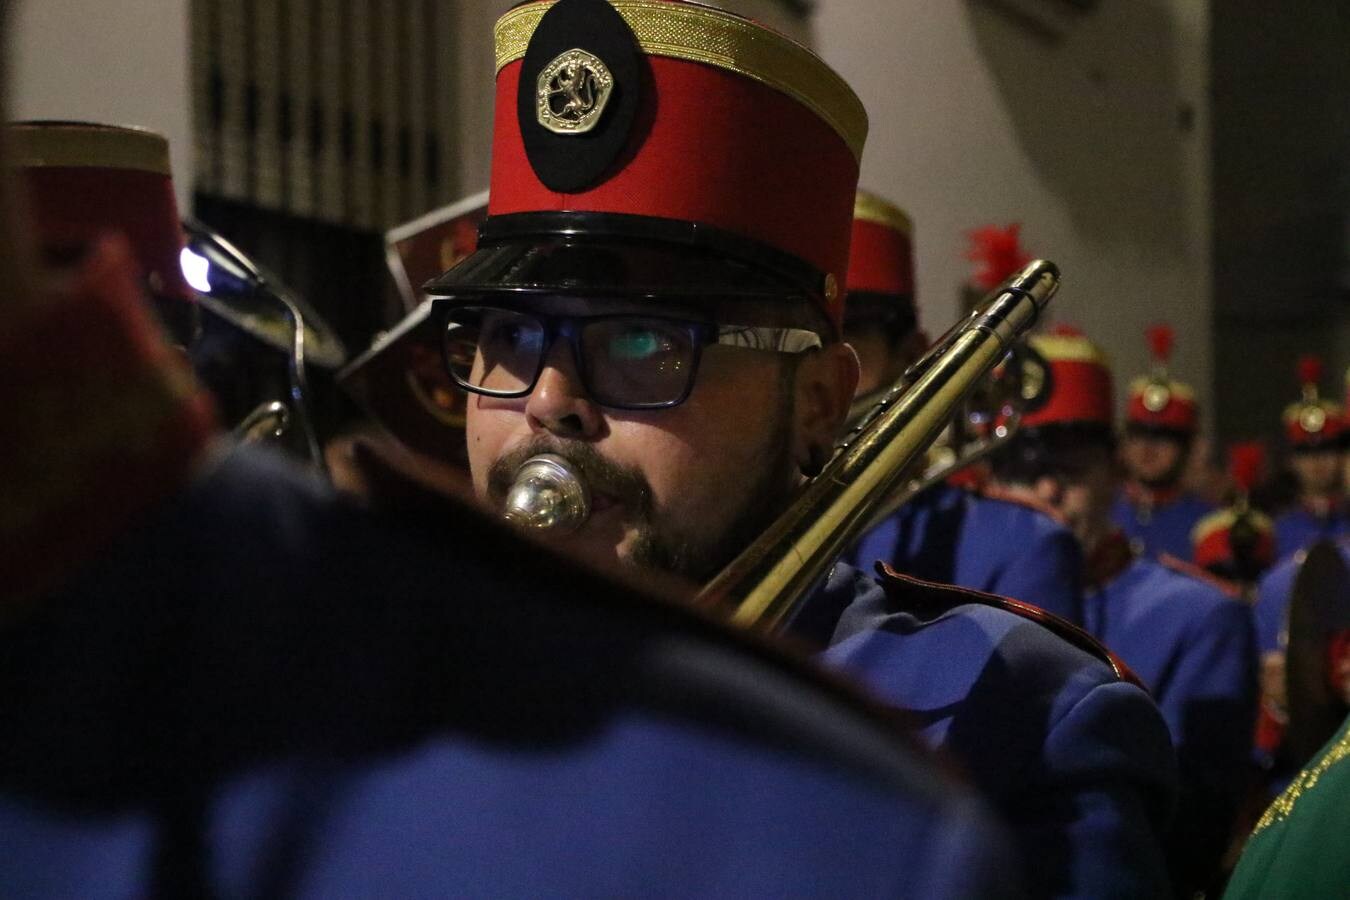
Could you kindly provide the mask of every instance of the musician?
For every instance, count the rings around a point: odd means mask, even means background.
[[[1115,652],[1146,682],[1166,719],[1180,762],[1181,798],[1170,841],[1170,864],[1179,897],[1206,886],[1227,844],[1244,783],[1255,713],[1257,670],[1252,619],[1249,609],[1200,569],[1165,555],[1156,559],[1137,551],[1111,519],[1110,507],[1118,482],[1112,424],[1114,407],[1109,366],[1099,349],[1081,334],[1067,329],[1031,338],[1029,344],[1042,363],[1048,394],[1024,418],[1018,435],[994,456],[994,477],[1011,489],[1030,491],[1060,509],[1083,545],[1088,563],[1084,615],[1086,628]]]
[[[857,394],[859,405],[876,401],[928,347],[928,337],[920,327],[914,292],[913,221],[901,208],[873,193],[859,189],[855,199],[847,276],[849,295],[844,313],[843,336],[859,358],[860,372]]]
[[[1134,380],[1130,387],[1124,434],[1119,451],[1128,475],[1111,515],[1137,552],[1158,555],[1164,553],[1185,561],[1193,560],[1192,532],[1201,519],[1214,510],[1212,506],[1183,487],[1183,479],[1198,430],[1199,411],[1193,387],[1170,377],[1168,367],[1174,341],[1174,330],[1165,324],[1149,327],[1147,336],[1155,365],[1150,375]]]
[[[846,84],[808,52],[740,18],[678,2],[653,4],[620,20],[599,2],[570,1],[565,5],[526,4],[508,13],[497,26],[498,85],[489,212],[476,253],[429,285],[449,370],[470,393],[466,425],[474,489],[500,510],[522,470],[530,474],[551,453],[577,471],[590,492],[592,513],[559,543],[627,566],[708,580],[784,507],[802,480],[825,464],[854,394],[859,372],[853,351],[839,340],[842,294],[865,114]],[[863,678],[890,703],[916,713],[930,742],[951,752],[1017,829],[1024,873],[1036,895],[1151,895],[1164,878],[1156,836],[1169,806],[1173,762],[1163,726],[1145,695],[1093,650],[1074,647],[1039,625],[978,597],[896,578],[886,591],[842,565],[798,621],[797,639],[834,645],[827,660]],[[554,95],[586,71],[594,87],[618,85],[607,99]],[[755,46],[731,65],[725,46]]]
[[[1023,600],[1076,623],[1081,623],[1081,552],[1075,539],[1053,510],[1033,500],[978,482],[965,486],[941,482],[915,497],[862,537],[846,558],[866,569],[880,559],[910,576]],[[858,351],[861,368],[858,407],[895,381],[919,356],[927,343],[918,325],[913,297],[912,222],[898,207],[870,193],[859,191],[855,205],[847,282],[849,289],[844,321],[844,339]]]
[[[1252,493],[1258,486],[1265,470],[1265,449],[1259,441],[1234,444],[1230,449],[1230,465],[1228,477],[1233,493],[1231,502],[1202,519],[1192,533],[1195,564],[1217,576],[1240,587],[1245,597],[1252,597],[1257,581],[1275,560],[1275,532],[1272,520],[1251,504]]]
[[[212,402],[162,336],[144,293],[153,284],[149,235],[175,235],[177,218],[155,203],[168,183],[163,143],[124,129],[107,129],[78,147],[87,181],[139,185],[131,208],[103,209],[90,194],[81,238],[51,259],[31,297],[21,249],[29,233],[0,212],[0,266],[8,291],[0,310],[0,406],[10,413],[0,455],[7,490],[0,527],[0,881],[7,896],[314,896],[783,895],[1015,896],[1001,839],[975,801],[865,703],[791,658],[522,541],[464,504],[445,501],[423,522],[384,520],[351,506],[277,456],[227,444],[213,430]],[[28,206],[51,208],[35,180]],[[103,232],[121,216],[147,226]]]
[[[1298,484],[1298,495],[1294,506],[1278,515],[1275,520],[1277,557],[1284,557],[1322,538],[1333,538],[1350,532],[1350,506],[1347,502],[1342,481],[1345,437],[1350,434],[1342,406],[1318,396],[1323,367],[1321,360],[1314,356],[1306,356],[1299,360],[1298,371],[1302,392],[1300,400],[1286,408],[1283,414],[1284,433],[1290,452],[1289,463]]]

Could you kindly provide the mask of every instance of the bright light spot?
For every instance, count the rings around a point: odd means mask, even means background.
[[[192,288],[202,293],[211,293],[211,286],[208,275],[210,267],[209,260],[185,246],[180,253],[180,267],[185,278]]]

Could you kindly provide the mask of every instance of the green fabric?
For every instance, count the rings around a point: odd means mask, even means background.
[[[1245,849],[1224,896],[1225,900],[1245,900],[1249,898],[1350,898],[1350,719],[1264,813]]]

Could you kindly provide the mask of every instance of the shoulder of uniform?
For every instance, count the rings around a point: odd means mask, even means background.
[[[999,486],[986,484],[975,489],[971,492],[980,498],[1009,504],[1031,510],[1044,515],[1060,525],[1067,525],[1066,519],[1055,507],[1035,497],[1020,491],[1010,490]]]
[[[1187,493],[1183,495],[1183,499],[1190,508],[1209,513],[1221,508],[1197,494],[1191,493]]]
[[[1118,681],[1130,683],[1147,690],[1144,684],[1123,661],[1092,635],[1073,623],[1028,603],[967,588],[930,582],[900,574],[883,562],[877,562],[877,578],[893,603],[926,619],[940,615],[959,606],[971,604],[997,609],[1037,624],[1108,666]]]
[[[1236,584],[1220,577],[1190,562],[1181,559],[1166,552],[1158,553],[1157,562],[1166,569],[1203,583],[1214,588],[1230,599],[1241,599],[1241,590]]]

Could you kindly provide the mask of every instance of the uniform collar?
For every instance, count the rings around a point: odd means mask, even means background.
[[[1333,495],[1317,495],[1313,496],[1301,496],[1299,506],[1312,517],[1319,520],[1326,520],[1337,516],[1345,511],[1346,505],[1344,498]]]
[[[1085,583],[1089,590],[1100,590],[1121,574],[1136,559],[1136,553],[1123,531],[1115,530],[1100,541],[1088,555],[1085,565]]]
[[[1183,489],[1180,483],[1156,487],[1152,487],[1136,481],[1131,481],[1126,483],[1125,492],[1132,505],[1153,508],[1168,505],[1180,499],[1183,493]]]

